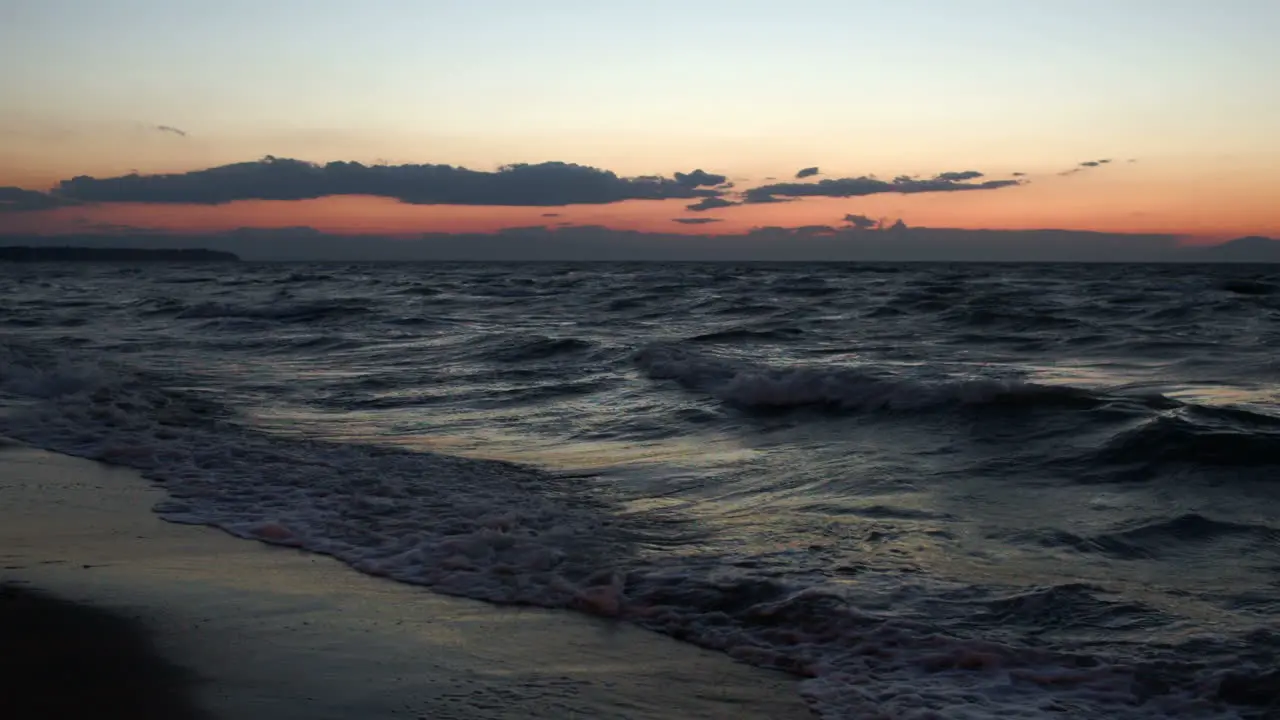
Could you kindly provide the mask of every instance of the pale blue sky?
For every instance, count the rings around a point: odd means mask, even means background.
[[[0,92],[8,115],[26,122],[171,124],[201,135],[323,131],[422,138],[411,159],[430,161],[431,143],[459,137],[472,155],[542,155],[579,143],[643,144],[649,152],[686,154],[701,143],[740,138],[771,145],[773,153],[837,144],[859,154],[896,153],[919,165],[938,153],[957,162],[981,155],[1001,164],[1036,153],[1055,160],[1100,152],[1124,154],[1231,153],[1274,144],[1280,121],[1280,3],[1276,0],[826,0],[574,1],[284,0],[5,0],[0,5]]]
[[[1209,233],[1270,232],[1280,226],[1280,43],[1280,0],[486,0],[0,0],[0,184],[44,189],[69,176],[186,171],[273,155],[322,162],[335,160],[448,163],[486,170],[508,162],[574,161],[633,176],[705,168],[749,185],[817,164],[826,177],[936,173],[974,169],[998,178],[1026,172],[1027,186],[1006,192],[758,205],[724,212],[720,228],[825,222],[851,211],[907,216],[908,222],[961,227],[1074,227]],[[334,201],[315,217],[276,216],[271,222],[331,223],[340,228],[390,223],[388,206],[350,206]],[[620,205],[607,216],[584,214],[579,221],[632,227],[671,224],[666,212]],[[464,209],[396,219],[406,228],[462,226],[489,220]],[[1061,176],[1082,161],[1115,158],[1104,170]],[[269,222],[232,207],[218,223]],[[158,124],[182,128],[186,136],[156,130]],[[171,222],[196,217],[189,207]],[[141,222],[107,213],[109,221]]]

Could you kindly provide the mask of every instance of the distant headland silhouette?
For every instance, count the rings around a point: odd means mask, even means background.
[[[194,248],[182,249],[105,248],[60,246],[35,247],[31,246],[0,246],[0,261],[21,262],[219,262],[236,262],[241,258],[230,252]]]

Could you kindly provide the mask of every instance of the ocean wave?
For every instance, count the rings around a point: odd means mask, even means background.
[[[898,266],[883,276],[861,266],[354,266],[266,264],[166,287],[166,279],[206,275],[200,268],[9,268],[0,273],[0,317],[41,322],[0,332],[0,430],[49,448],[137,467],[167,486],[166,518],[224,526],[242,536],[332,554],[364,572],[473,597],[574,609],[626,620],[760,664],[805,674],[804,691],[827,717],[1262,717],[1265,709],[1226,706],[1260,698],[1280,644],[1250,631],[1275,624],[1274,465],[1256,462],[1280,432],[1272,355],[1280,293],[1252,295],[1222,288],[1233,277],[1275,283],[1276,277],[1192,268]],[[595,477],[555,478],[532,468],[359,444],[454,446],[479,456],[526,457]],[[1080,321],[1048,326],[1042,316]]]
[[[1221,283],[1220,288],[1228,292],[1243,295],[1270,295],[1280,292],[1280,285],[1270,282],[1246,279],[1231,279]]]
[[[1100,554],[1126,560],[1158,557],[1181,554],[1188,546],[1227,541],[1253,546],[1261,550],[1280,548],[1280,529],[1258,524],[1242,523],[1210,518],[1197,513],[1187,513],[1174,517],[1155,518],[1128,523],[1126,527],[1112,531],[1088,535],[1081,535],[1062,530],[1045,530],[1025,531],[1010,535],[1008,539],[1016,542],[1031,543],[1054,548],[1067,548],[1080,552]]]
[[[1275,428],[1274,419],[1257,414],[1252,423],[1226,422],[1213,418],[1207,411],[1196,414],[1186,413],[1179,415],[1163,414],[1146,420],[1137,426],[1112,438],[1098,455],[1098,461],[1105,463],[1135,466],[1143,470],[1154,472],[1164,466],[1176,464],[1246,468],[1280,465],[1280,429]],[[1249,414],[1244,409],[1227,410],[1237,418]]]
[[[776,367],[709,355],[671,345],[652,345],[637,352],[635,360],[651,379],[672,380],[687,389],[707,393],[728,404],[748,410],[779,410],[809,408],[851,411],[908,411],[969,405],[1046,405],[1088,408],[1104,405],[1108,399],[1090,391],[1067,386],[1041,385],[1015,379],[989,378],[922,379],[891,376],[874,367],[810,366]]]
[[[397,294],[408,295],[414,295],[426,297],[431,297],[440,295],[444,292],[438,288],[423,284],[400,289]]]
[[[518,335],[501,335],[480,343],[484,355],[491,359],[506,363],[516,363],[534,360],[543,360],[566,354],[576,353],[594,348],[594,344],[578,338]]]
[[[769,303],[748,301],[739,301],[725,304],[710,311],[713,315],[725,316],[728,315],[761,315],[775,312],[781,309],[781,306]]]
[[[217,302],[204,302],[188,306],[177,312],[176,317],[180,319],[239,319],[276,321],[284,323],[302,323],[367,314],[373,311],[363,300],[332,299],[303,302],[289,302],[277,301],[251,305]]]
[[[1098,596],[1106,592],[1103,588],[1081,583],[1073,583],[1025,590],[982,603],[985,611],[978,616],[986,623],[1032,625],[1041,634],[1080,627],[1111,632],[1140,629],[1166,624],[1170,618],[1140,603],[1103,600]]]
[[[1066,317],[1051,312],[1031,310],[1019,310],[1003,304],[992,303],[986,306],[970,306],[953,309],[942,313],[940,317],[943,321],[984,328],[997,327],[1041,332],[1046,330],[1069,331],[1085,326],[1085,322],[1081,318]]]
[[[842,288],[828,285],[824,283],[778,283],[770,286],[771,291],[784,295],[804,297],[827,297],[843,292]]]
[[[624,586],[629,603],[625,616],[664,633],[722,651],[742,661],[807,677],[801,691],[829,718],[1074,717],[1142,718],[1181,717],[1234,717],[1231,709],[1213,701],[1222,681],[1220,673],[1171,651],[1169,659],[1153,662],[1107,656],[1086,650],[1071,651],[951,632],[928,622],[860,609],[847,592],[835,587],[817,588],[758,578],[702,578],[656,573]],[[973,616],[993,625],[1016,623],[1038,626],[1047,618],[1051,626],[1142,627],[1158,616],[1144,606],[1100,600],[1088,586],[1058,586],[987,601],[982,612]],[[1268,670],[1256,666],[1241,675],[1254,681]]]
[[[1241,540],[1257,544],[1260,548],[1275,547],[1280,541],[1280,530],[1262,525],[1215,520],[1196,513],[1189,513],[1177,517],[1156,519],[1117,532],[1102,534],[1090,539],[1090,543],[1105,552],[1123,557],[1145,556],[1154,557],[1169,552],[1176,552],[1181,545],[1192,543],[1206,543],[1229,539]]]
[[[328,273],[312,272],[293,272],[283,278],[283,282],[290,283],[300,283],[323,282],[333,280],[334,276]]]
[[[0,433],[54,450],[137,468],[163,484],[169,498],[155,508],[168,521],[214,525],[240,537],[332,555],[363,572],[483,600],[564,608],[624,619],[756,664],[809,677],[802,690],[828,718],[901,717],[960,717],[976,709],[1009,717],[1042,717],[1047,704],[1109,718],[1231,717],[1212,695],[1217,685],[1209,668],[1185,662],[1161,665],[953,633],[927,620],[893,610],[911,594],[899,579],[861,574],[858,590],[803,580],[744,575],[717,556],[646,558],[636,544],[663,531],[638,513],[622,514],[590,487],[525,466],[421,452],[275,436],[247,426],[234,409],[192,393],[165,389],[182,379],[153,377],[101,359],[6,345],[0,358],[0,389],[30,401],[0,415]],[[1135,609],[1109,606],[1080,588],[988,602],[985,612],[1000,623],[1028,613],[1063,613],[1092,622],[1118,622]],[[1157,686],[1145,679],[1156,671],[1178,682]],[[863,602],[876,587],[896,587],[871,602]]]
[[[767,329],[754,329],[742,327],[725,329],[701,334],[688,338],[688,342],[705,342],[709,343],[720,342],[762,341],[782,341],[795,340],[803,337],[805,333],[803,329],[790,327]]]

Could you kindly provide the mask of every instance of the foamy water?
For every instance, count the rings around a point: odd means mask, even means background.
[[[163,484],[170,498],[156,510],[172,521],[215,525],[243,537],[331,554],[361,571],[488,601],[559,607],[624,619],[753,663],[801,674],[805,695],[826,718],[1266,717],[1280,642],[1280,410],[1274,347],[1280,346],[1280,275],[1268,270],[1062,266],[162,266],[139,269],[103,265],[0,268],[0,432],[51,449],[135,467]]]

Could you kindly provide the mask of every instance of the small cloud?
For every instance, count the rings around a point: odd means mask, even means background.
[[[709,197],[703,199],[696,203],[687,205],[685,209],[696,212],[700,212],[738,205],[739,203],[731,201],[718,197]]]
[[[843,217],[844,222],[856,229],[862,230],[874,228],[880,225],[880,221],[861,214],[847,214]]]
[[[1026,176],[1026,172],[1013,172],[1011,177],[1022,177]]]
[[[1061,172],[1057,173],[1060,176],[1068,176],[1076,174],[1092,168],[1096,168],[1102,165],[1113,163],[1113,160],[1109,158],[1104,159],[1084,161],[1077,164],[1077,166]]]
[[[795,179],[802,179],[820,174],[819,167],[815,166],[811,167],[807,167],[800,170],[795,174]]]
[[[177,135],[183,137],[187,137],[188,133],[185,131],[175,127],[167,125],[156,125],[154,129],[158,131]]]
[[[550,212],[541,214],[542,217],[552,218],[555,217],[560,217],[562,213]]]
[[[969,170],[970,171],[950,172],[945,172],[936,176],[937,180],[956,182],[961,182],[984,177],[983,173],[977,171]]]
[[[1129,163],[1135,163],[1139,161],[1135,158],[1131,158],[1126,161]]]
[[[699,225],[720,222],[723,220],[719,218],[673,218],[672,222],[689,225]]]
[[[727,176],[707,173],[700,169],[696,169],[690,173],[682,173],[678,172],[674,173],[675,182],[688,188],[707,187],[722,185],[727,181]]]

